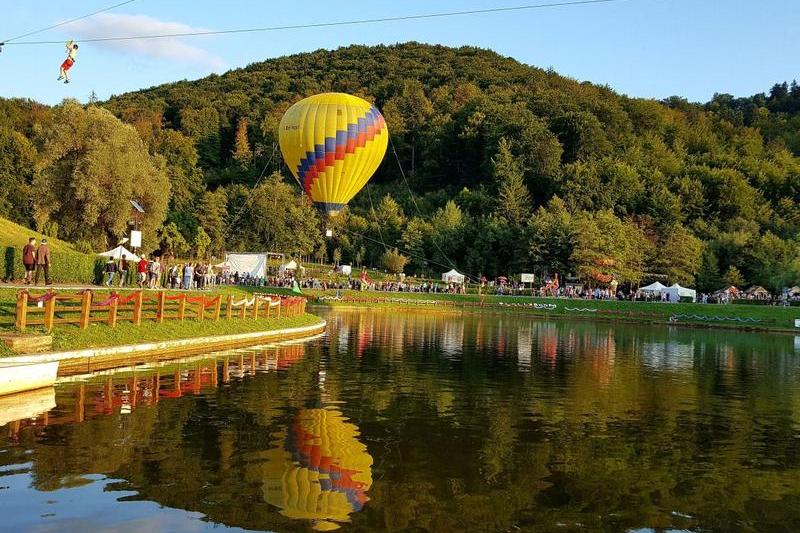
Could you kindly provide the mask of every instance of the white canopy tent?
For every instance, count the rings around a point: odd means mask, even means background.
[[[667,294],[669,302],[674,303],[679,302],[682,297],[686,297],[691,298],[692,303],[696,301],[696,290],[683,287],[676,283],[669,287],[665,288],[663,292]]]
[[[116,260],[120,260],[124,254],[126,260],[135,262],[139,262],[140,258],[125,248],[124,246],[120,245],[108,251],[98,254],[99,256],[112,258]]]
[[[453,269],[448,272],[442,274],[442,280],[449,283],[454,283],[463,284],[465,280],[465,276],[454,269]]]
[[[254,253],[228,253],[224,263],[232,274],[237,272],[241,275],[248,274],[253,277],[266,277],[267,258],[266,254]]]
[[[667,288],[666,286],[657,281],[651,284],[644,287],[639,288],[639,292],[652,293],[659,293],[663,291],[663,290]]]
[[[284,264],[280,265],[279,270],[279,275],[284,275],[288,272],[294,272],[298,269],[298,265],[296,261],[292,260]]]

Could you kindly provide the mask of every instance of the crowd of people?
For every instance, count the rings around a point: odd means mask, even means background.
[[[221,283],[221,273],[216,271],[211,264],[200,262],[189,262],[166,265],[160,256],[152,256],[149,260],[146,255],[142,255],[138,261],[132,261],[123,253],[119,259],[109,258],[105,266],[104,284],[110,287],[116,285],[123,288],[130,284],[141,288],[158,289],[163,288],[193,290],[199,290],[210,289]]]
[[[358,277],[349,276],[345,279],[332,275],[329,279],[314,277],[296,276],[294,271],[283,272],[278,275],[256,276],[250,273],[232,272],[206,262],[187,262],[167,264],[161,256],[141,256],[137,261],[123,253],[119,258],[110,257],[105,264],[103,282],[108,287],[136,286],[140,288],[198,290],[210,289],[222,285],[239,285],[259,287],[293,288],[439,294],[465,294],[468,290],[467,284],[402,277],[397,280],[373,281],[364,269]],[[468,291],[483,294],[530,296],[598,300],[669,302],[667,293],[645,292],[634,289],[624,290],[615,286],[594,288],[578,284],[559,285],[557,281],[536,287],[513,281],[490,281],[483,278]],[[41,275],[46,285],[51,285],[50,271],[52,259],[46,238],[37,246],[35,237],[30,237],[22,252],[22,260],[25,272],[24,283],[37,285]],[[695,300],[699,303],[727,303],[743,297],[762,300],[775,305],[784,303],[788,297],[771,295],[759,287],[765,294],[748,294],[738,292],[698,293]],[[800,300],[800,288],[791,288],[797,292],[789,295],[789,299]]]

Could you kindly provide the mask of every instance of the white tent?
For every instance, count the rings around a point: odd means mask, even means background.
[[[691,298],[692,303],[696,301],[696,290],[683,287],[676,283],[672,286],[665,288],[663,292],[667,294],[669,302],[676,303],[680,301],[680,298],[685,297]]]
[[[454,269],[450,271],[442,274],[442,280],[449,283],[457,283],[462,284],[465,280],[465,276]]]
[[[284,275],[288,272],[295,272],[298,268],[298,264],[293,260],[281,265],[279,268],[279,274]]]
[[[640,292],[653,293],[659,293],[668,287],[657,281],[656,282],[646,286],[639,289]]]
[[[125,248],[125,247],[121,245],[116,247],[111,250],[98,254],[99,256],[112,258],[116,260],[120,260],[124,254],[128,261],[138,262],[140,258]]]
[[[253,277],[266,277],[266,272],[267,258],[265,254],[253,253],[228,253],[224,262],[228,267],[230,272],[234,273],[238,272],[240,275],[249,274]]]

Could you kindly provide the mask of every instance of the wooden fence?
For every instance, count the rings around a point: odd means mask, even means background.
[[[130,322],[138,326],[144,321],[163,322],[167,320],[183,320],[188,319],[217,321],[221,318],[245,318],[290,317],[305,313],[306,299],[302,297],[289,297],[276,295],[258,294],[237,301],[231,294],[223,301],[223,295],[206,295],[190,296],[186,293],[170,295],[166,291],[148,292],[139,290],[126,295],[113,292],[105,300],[95,301],[95,292],[88,289],[75,293],[61,294],[52,290],[37,296],[25,290],[19,291],[17,296],[15,325],[18,330],[23,331],[29,326],[43,326],[49,333],[55,324],[74,324],[85,330],[92,323],[104,323],[114,328],[119,322]]]

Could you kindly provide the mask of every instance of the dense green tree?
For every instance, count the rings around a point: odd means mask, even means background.
[[[400,254],[396,248],[393,248],[388,250],[383,254],[381,262],[382,265],[388,272],[397,274],[402,273],[408,261],[408,257]]]
[[[170,188],[162,157],[151,157],[135,129],[122,123],[108,111],[96,106],[84,108],[75,102],[67,101],[54,109],[55,125],[43,135],[43,148],[33,183],[34,217],[39,228],[52,221],[59,222],[59,236],[72,240],[86,240],[101,248],[116,241],[127,232],[131,207],[130,200],[136,200],[144,209],[142,225],[144,248],[156,248],[155,232],[166,216]]]
[[[193,242],[194,253],[197,258],[204,259],[207,257],[207,253],[211,244],[211,239],[202,226],[199,226],[195,235]]]
[[[23,225],[30,225],[31,219],[32,199],[30,193],[30,185],[33,179],[37,155],[35,147],[23,134],[6,127],[0,127],[0,215]]]
[[[638,283],[644,276],[645,261],[650,252],[652,245],[641,230],[629,221],[620,220],[610,211],[600,211],[592,214],[584,213],[576,217],[574,224],[574,241],[571,259],[580,275],[586,279],[598,279],[598,275],[611,275],[620,283]]]
[[[524,182],[522,169],[520,164],[512,154],[510,144],[506,139],[501,138],[497,154],[493,159],[494,175],[498,185],[498,205],[496,211],[497,215],[518,226],[524,225],[530,215],[531,200],[529,192]]]
[[[158,229],[159,248],[163,254],[172,254],[178,257],[182,257],[188,252],[190,248],[189,244],[175,223],[168,223]]]
[[[723,280],[727,285],[731,285],[737,287],[741,287],[745,285],[745,280],[743,276],[737,267],[731,264],[723,276]]]
[[[696,278],[697,289],[704,292],[712,292],[721,288],[723,283],[722,277],[720,273],[718,258],[711,247],[706,246],[703,251],[701,259],[701,264],[698,272]]]

